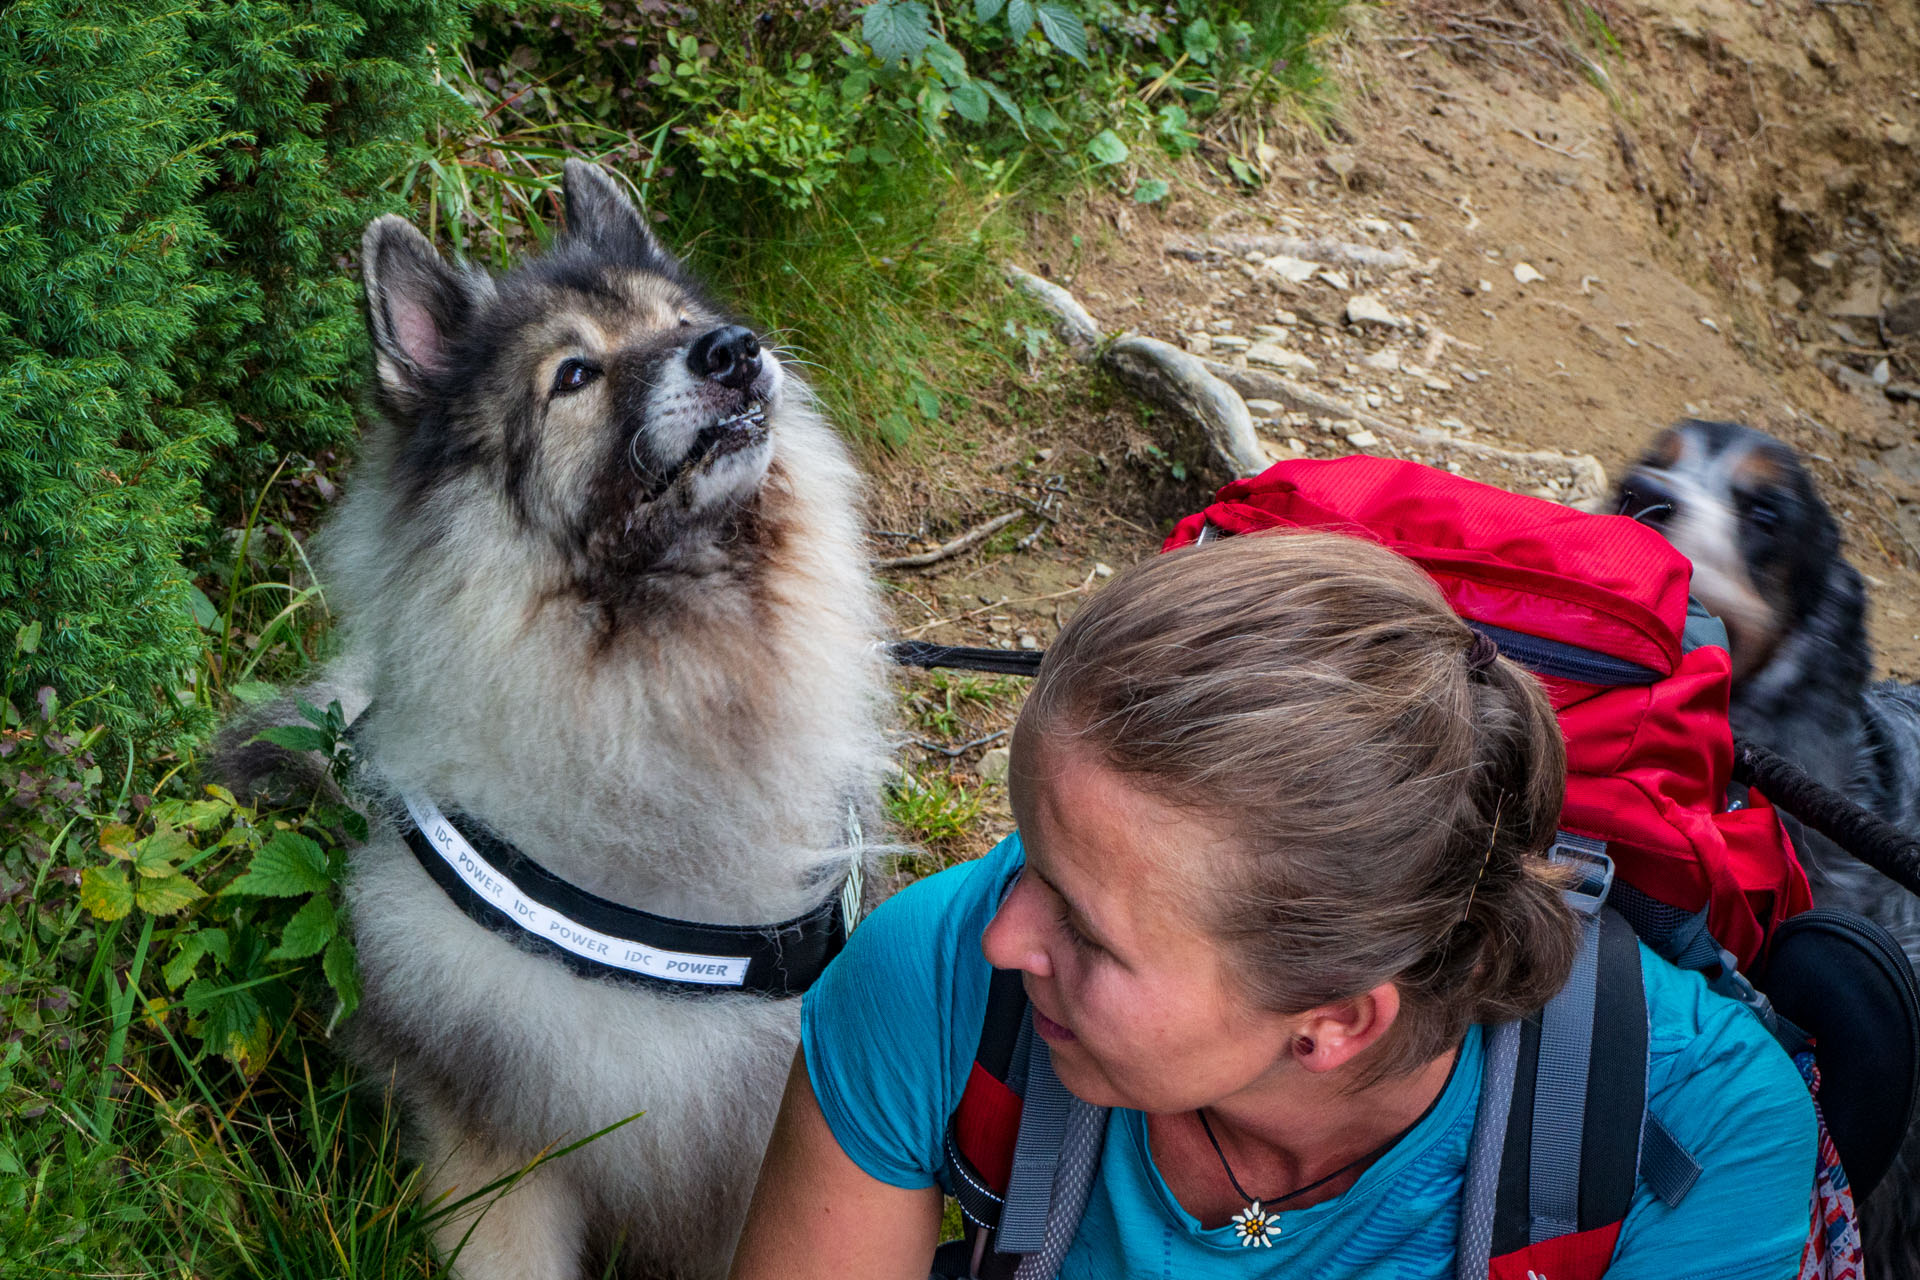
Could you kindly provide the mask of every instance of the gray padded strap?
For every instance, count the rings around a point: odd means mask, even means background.
[[[1542,1011],[1529,1166],[1529,1239],[1532,1244],[1578,1231],[1580,1171],[1599,961],[1601,911],[1611,886],[1612,868],[1601,843],[1562,832],[1550,856],[1555,862],[1572,867],[1580,882],[1564,892],[1567,902],[1582,917],[1580,946],[1569,981]]]
[[[1463,1194],[1459,1240],[1456,1255],[1456,1280],[1486,1280],[1490,1261],[1500,1168],[1513,1093],[1520,1041],[1520,1023],[1510,1021],[1485,1030],[1485,1059],[1480,1100],[1471,1141]]]
[[[1041,1249],[1023,1257],[1015,1272],[1015,1280],[1054,1280],[1077,1231],[1088,1200],[1103,1142],[1108,1111],[1072,1097],[1053,1183]]]
[[[1062,1085],[1052,1067],[1050,1051],[1044,1040],[1034,1036],[1028,1058],[1019,1129],[1008,1186],[998,1228],[995,1249],[1001,1253],[1033,1254],[1042,1248],[1067,1122],[1076,1100]]]

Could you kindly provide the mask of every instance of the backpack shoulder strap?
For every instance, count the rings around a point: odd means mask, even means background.
[[[1583,918],[1579,955],[1567,985],[1538,1017],[1489,1029],[1480,1109],[1470,1150],[1457,1258],[1457,1280],[1525,1280],[1529,1272],[1573,1280],[1600,1277],[1610,1261],[1620,1226],[1640,1181],[1673,1204],[1689,1189],[1699,1169],[1650,1117],[1646,1107],[1648,1025],[1638,946],[1632,927],[1616,912],[1604,909],[1607,863],[1597,848],[1583,848],[1563,838],[1561,852],[1589,882],[1567,893]]]
[[[1053,1073],[1050,1052],[1033,1034],[1020,974],[996,969],[991,978],[979,1044],[961,1099],[948,1123],[944,1145],[944,1171],[968,1226],[964,1262],[951,1254],[945,1271],[988,1280],[1051,1280],[1075,1234],[1088,1197],[1098,1161],[1107,1111],[1074,1099]]]
[[[1028,1004],[1018,971],[993,970],[978,1046],[960,1101],[948,1121],[944,1144],[946,1179],[971,1230],[991,1232],[997,1228],[1009,1180],[1020,1122],[1025,1079],[1025,1050],[1030,1046],[1031,1032],[1027,1014]]]

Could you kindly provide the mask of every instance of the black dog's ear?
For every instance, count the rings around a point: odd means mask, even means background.
[[[449,368],[451,340],[470,320],[485,278],[449,265],[418,230],[397,215],[385,215],[370,223],[363,236],[362,270],[379,379],[388,390],[404,394],[418,389],[426,379]]]
[[[566,222],[565,238],[568,242],[589,245],[598,255],[616,262],[636,266],[660,266],[674,261],[652,234],[641,211],[606,170],[582,160],[568,159],[565,164],[563,182]]]

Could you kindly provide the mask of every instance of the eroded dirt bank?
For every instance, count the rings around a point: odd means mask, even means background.
[[[1806,450],[1847,532],[1849,554],[1871,581],[1874,635],[1884,673],[1920,678],[1920,4],[1901,0],[1621,0],[1586,32],[1569,32],[1547,6],[1512,0],[1477,10],[1436,3],[1363,11],[1332,53],[1345,99],[1330,139],[1275,125],[1228,141],[1264,165],[1266,182],[1255,194],[1196,179],[1156,207],[1102,198],[1034,234],[1025,266],[1071,289],[1106,330],[1135,329],[1239,370],[1267,371],[1387,421],[1511,449],[1592,454],[1613,475],[1661,425],[1685,414],[1747,420]],[[880,554],[928,546],[992,510],[1042,503],[1057,521],[1020,546],[1030,522],[938,567],[891,574],[900,630],[943,641],[1041,647],[1100,572],[1153,551],[1170,515],[1191,507],[1214,481],[1159,449],[1167,437],[1102,404],[1099,387],[1073,421],[1033,422],[1009,405],[1004,436],[934,462],[878,468],[879,524],[895,533]],[[1547,497],[1572,498],[1563,480],[1444,449],[1411,449],[1290,401],[1251,395],[1256,425],[1274,457],[1400,451]],[[963,773],[989,745],[955,756]]]

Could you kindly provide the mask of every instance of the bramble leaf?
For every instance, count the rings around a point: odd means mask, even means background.
[[[79,898],[82,906],[98,919],[110,921],[121,919],[130,913],[134,905],[134,894],[123,867],[116,866],[88,867],[82,873]]]
[[[132,847],[136,840],[134,829],[129,825],[122,823],[111,823],[101,828],[98,839],[101,850],[113,857],[122,861],[131,860],[134,855]]]
[[[327,945],[322,962],[323,974],[342,1002],[337,1017],[349,1016],[362,998],[355,951],[348,937],[343,934],[335,936]]]
[[[267,961],[304,959],[320,952],[338,933],[338,923],[335,908],[328,898],[316,895],[303,905],[288,922],[282,932],[280,943],[266,954]]]
[[[328,751],[332,745],[332,736],[320,729],[294,725],[277,725],[261,730],[251,741],[264,741],[291,751]]]
[[[139,880],[134,887],[134,894],[138,907],[153,915],[162,916],[171,914],[206,895],[204,890],[183,875],[173,873],[154,878]]]
[[[978,82],[969,81],[954,87],[951,93],[951,101],[956,112],[964,119],[974,124],[984,124],[987,120],[991,104],[986,92]]]
[[[319,844],[290,830],[276,833],[255,855],[247,871],[226,887],[224,894],[275,897],[286,897],[323,892],[330,888],[326,857]]]
[[[1036,15],[1033,0],[1008,0],[1006,12],[1010,35],[1017,42],[1024,39],[1034,26]]]
[[[1051,44],[1085,66],[1088,41],[1085,25],[1081,18],[1071,10],[1057,3],[1044,3],[1037,6],[1035,13],[1041,30]]]
[[[875,56],[884,62],[913,61],[926,47],[932,33],[927,6],[915,0],[876,0],[864,10],[862,17],[862,36],[872,49]]]

